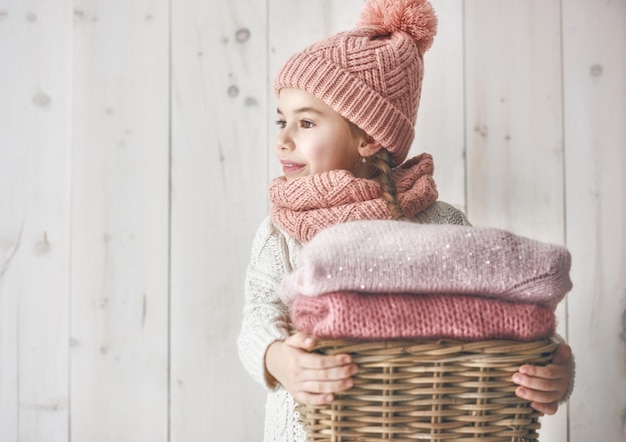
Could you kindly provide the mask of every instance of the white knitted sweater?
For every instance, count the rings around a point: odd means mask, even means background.
[[[290,394],[280,385],[274,387],[269,385],[265,376],[264,356],[270,343],[287,338],[288,310],[279,298],[278,288],[285,274],[293,270],[296,266],[298,253],[302,246],[299,242],[275,226],[268,217],[261,224],[257,231],[252,248],[251,259],[246,276],[244,314],[242,326],[238,340],[239,355],[243,365],[250,375],[268,390],[266,408],[264,442],[304,442],[306,439],[304,431],[297,418],[294,401]],[[415,222],[426,224],[454,224],[465,225],[469,224],[464,214],[447,203],[437,202],[416,216]]]

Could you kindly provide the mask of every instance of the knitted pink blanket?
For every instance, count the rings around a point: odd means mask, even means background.
[[[346,292],[326,294],[317,297],[297,296],[292,306],[291,319],[296,329],[319,338],[389,339],[394,338],[416,338],[431,339],[448,338],[468,341],[494,339],[506,339],[528,341],[552,336],[555,331],[555,316],[551,309],[534,304],[509,303],[478,297],[451,295],[361,294]]]
[[[296,179],[288,182],[284,177],[274,178],[269,187],[269,196],[273,205],[271,212],[272,219],[277,225],[303,243],[308,241],[322,229],[341,222],[368,219],[390,219],[391,215],[386,202],[382,197],[380,185],[376,180],[359,178],[354,177],[350,172],[343,170],[333,170]],[[393,170],[393,178],[396,184],[398,201],[407,217],[412,217],[435,202],[438,195],[433,177],[434,164],[431,155],[424,153],[409,160]]]
[[[340,291],[377,293],[468,294],[514,302],[537,303],[554,309],[572,285],[569,277],[570,254],[564,247],[537,241],[497,229],[450,225],[425,225],[409,222],[385,220],[368,220],[339,224],[321,231],[300,251],[298,269],[284,277],[279,293],[284,302],[289,305],[296,295],[314,296]]]

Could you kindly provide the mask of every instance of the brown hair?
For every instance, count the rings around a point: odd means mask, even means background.
[[[390,165],[391,158],[388,151],[383,147],[378,153],[371,157],[372,163],[378,171],[377,175],[380,179],[382,194],[382,196],[386,201],[393,220],[407,219],[397,199],[396,186],[392,176],[392,169]]]
[[[395,182],[392,176],[392,172],[391,163],[392,159],[389,153],[385,148],[381,148],[376,154],[371,157],[371,163],[374,169],[373,178],[380,177],[382,196],[386,202],[393,220],[403,219],[407,219],[397,199],[397,194]],[[345,119],[349,126],[352,135],[355,139],[360,136],[368,138],[371,138],[364,130],[349,120]]]

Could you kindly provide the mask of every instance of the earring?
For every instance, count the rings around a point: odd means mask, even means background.
[[[367,161],[366,157],[361,157],[361,161],[362,163],[366,163]]]

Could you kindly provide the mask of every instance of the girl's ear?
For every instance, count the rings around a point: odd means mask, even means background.
[[[360,144],[358,149],[359,153],[362,157],[370,157],[374,155],[379,152],[382,147],[382,143],[375,141],[372,137],[368,136],[362,140]]]

